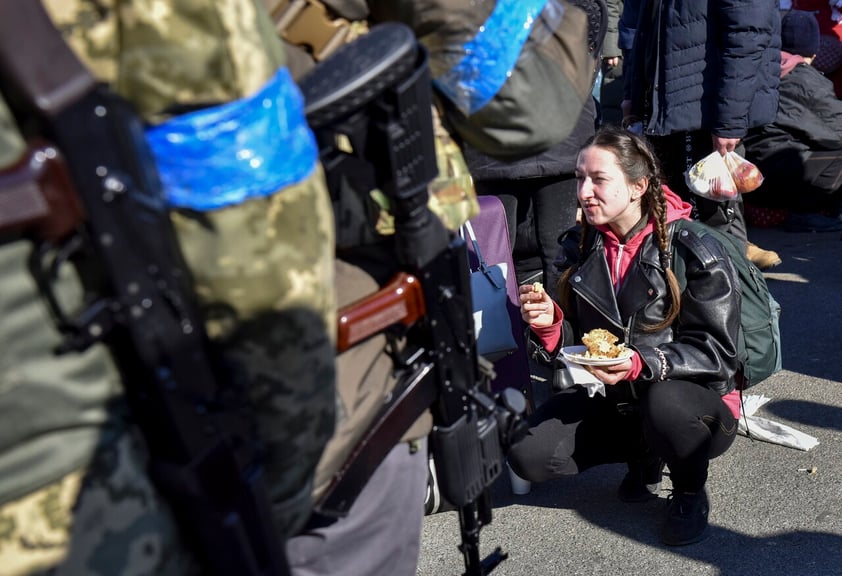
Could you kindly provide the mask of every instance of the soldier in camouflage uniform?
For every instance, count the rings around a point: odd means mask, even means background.
[[[190,552],[183,548],[171,512],[145,474],[149,455],[126,407],[119,375],[107,348],[98,344],[81,353],[52,354],[61,339],[26,265],[33,244],[24,238],[0,236],[0,458],[0,571],[5,576],[44,574],[100,575],[131,574],[184,575],[199,571]],[[254,303],[236,286],[237,305],[272,316],[295,308],[311,321],[297,326],[277,325],[233,347],[231,355],[264,385],[252,388],[259,433],[267,448],[267,478],[278,524],[293,533],[309,509],[310,483],[320,452],[333,430],[335,305],[333,287],[333,229],[331,209],[320,171],[315,169],[288,198],[265,199],[263,221],[251,216],[250,226],[238,233],[257,233],[272,238],[272,251],[261,250],[260,269],[275,268],[257,280],[281,285],[273,297]],[[148,123],[159,124],[177,110],[239,99],[259,89],[284,63],[284,51],[260,3],[250,0],[49,0],[44,2],[54,22],[92,73],[134,103]],[[235,256],[224,248],[237,243],[199,237],[198,241],[217,241],[203,250],[184,241],[185,254],[197,275],[200,295],[206,301],[243,269],[223,266]],[[0,101],[0,169],[6,169],[20,159],[26,147],[6,106]],[[64,266],[53,288],[61,300],[71,305],[83,295],[74,269]],[[178,229],[184,240],[191,237],[186,224]],[[235,216],[227,214],[220,217],[230,223]]]

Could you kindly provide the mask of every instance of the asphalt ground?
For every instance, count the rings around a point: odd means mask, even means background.
[[[779,575],[842,576],[842,296],[842,243],[839,233],[790,233],[779,230],[749,229],[749,237],[763,248],[777,250],[784,262],[765,273],[772,292],[782,305],[783,371],[750,389],[747,394],[761,394],[772,399],[755,414],[790,426],[820,440],[809,452],[739,436],[729,452],[711,462],[708,487],[711,503],[709,538],[697,544],[672,549],[659,543],[656,530],[664,514],[670,485],[666,477],[658,500],[642,504],[627,504],[619,501],[615,493],[626,469],[621,465],[601,466],[574,477],[533,485],[529,495],[513,496],[505,473],[492,485],[493,520],[481,530],[481,550],[483,557],[499,546],[509,555],[492,573],[497,576],[588,575],[683,575],[768,576]],[[465,563],[457,547],[460,540],[458,516],[452,511],[425,517],[418,576],[463,575]]]

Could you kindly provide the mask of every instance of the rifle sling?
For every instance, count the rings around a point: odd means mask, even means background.
[[[50,117],[55,116],[94,87],[96,80],[83,64],[69,48],[42,5],[42,1],[20,0],[4,0],[0,5],[0,70],[4,79],[13,79],[15,85],[10,88],[22,98],[25,103],[35,107],[40,114]]]
[[[376,469],[414,423],[434,402],[438,393],[436,374],[432,363],[426,363],[400,381],[390,403],[386,405],[362,438],[335,477],[331,485],[315,508],[317,513],[329,517],[339,517],[347,515],[354,501]]]

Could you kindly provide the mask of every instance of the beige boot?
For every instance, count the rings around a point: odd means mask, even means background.
[[[769,250],[765,250],[750,242],[748,242],[746,254],[749,260],[751,260],[759,269],[764,270],[778,265],[782,263],[782,260],[776,252]]]

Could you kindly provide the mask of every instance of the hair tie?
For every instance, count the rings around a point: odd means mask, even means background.
[[[664,270],[668,270],[670,267],[670,259],[671,261],[670,254],[666,251],[660,249],[659,256],[660,264]]]

